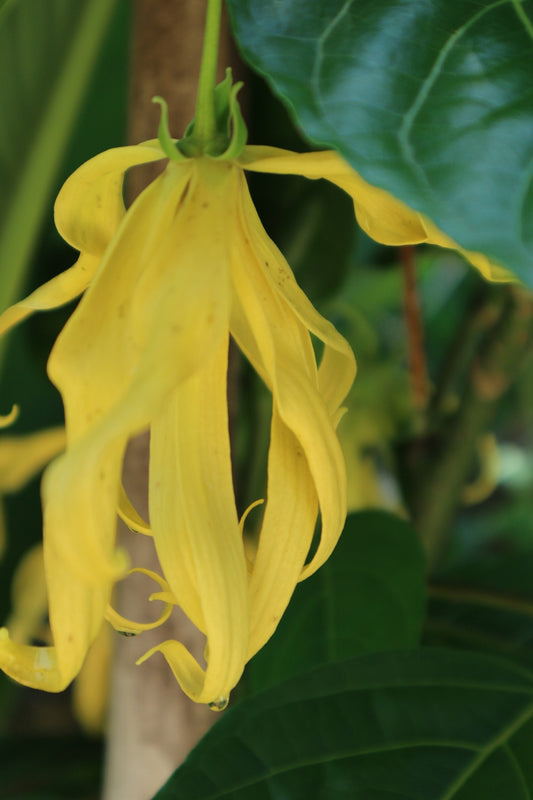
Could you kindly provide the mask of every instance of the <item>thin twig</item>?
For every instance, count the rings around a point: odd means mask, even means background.
[[[404,299],[404,311],[408,342],[409,362],[413,400],[416,409],[423,411],[427,408],[429,395],[429,385],[427,364],[424,341],[424,329],[417,283],[415,249],[413,245],[406,245],[399,249],[403,275]]]

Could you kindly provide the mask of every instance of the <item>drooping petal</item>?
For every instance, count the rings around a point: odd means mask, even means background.
[[[251,574],[249,590],[250,600],[250,642],[248,658],[252,657],[272,636],[292,596],[311,546],[317,515],[317,498],[313,480],[300,444],[290,430],[282,421],[274,404],[272,419],[268,466],[268,496],[260,534],[259,543]]]
[[[79,671],[90,643],[94,640],[101,623],[107,599],[102,592],[95,592],[63,571],[63,564],[52,559],[45,565],[45,570],[49,595],[50,618],[54,647],[33,646],[12,641],[6,628],[0,629],[0,668],[13,679],[30,687],[52,692],[62,691]],[[63,601],[58,608],[54,608],[54,598],[60,586],[63,593]]]
[[[125,214],[122,192],[122,185],[125,171],[133,166],[166,157],[155,142],[147,142],[142,145],[112,149],[98,155],[84,164],[69,177],[61,189],[55,204],[55,219],[57,228],[64,239],[81,253],[75,265],[44,284],[20,302],[10,307],[0,315],[0,336],[35,311],[48,310],[62,305],[78,297],[89,285],[107,247]]]
[[[125,172],[133,166],[166,158],[156,139],[142,144],[110,149],[99,154],[83,164],[65,181],[57,197],[54,208],[55,224],[62,238],[77,250],[99,256],[103,254],[115,233],[125,213],[122,187]]]
[[[15,436],[3,436],[0,440],[0,492],[11,492],[20,489],[56,455],[64,448],[66,440],[64,427],[60,426],[27,434]]]
[[[90,254],[82,254],[73,266],[45,283],[21,301],[11,306],[0,315],[0,336],[34,312],[49,310],[63,305],[79,296],[88,286],[96,270],[101,259]]]
[[[248,599],[246,562],[233,491],[226,394],[227,356],[228,338],[202,369],[178,387],[172,402],[153,423],[151,434],[150,486],[150,515],[155,545],[165,576],[178,603],[207,637],[206,668],[205,673],[182,645],[176,642],[164,642],[148,652],[142,660],[159,651],[165,656],[181,686],[195,701],[211,703],[228,696],[243,671],[248,651]]]
[[[290,274],[290,268],[262,227],[243,181],[239,204],[239,221],[242,227],[241,236],[237,238],[235,256],[232,262],[234,297],[231,329],[239,345],[261,375],[265,374],[281,419],[298,441],[314,482],[322,517],[321,541],[312,560],[303,570],[300,577],[306,577],[316,570],[330,555],[341,533],[346,513],[346,483],[344,462],[339,442],[334,430],[338,415],[338,404],[353,381],[355,366],[350,349],[337,332],[333,337],[325,321],[319,324],[317,311],[312,316],[301,302],[299,306],[320,336],[326,334],[325,353],[331,345],[340,356],[336,373],[330,369],[331,361],[326,364],[330,384],[322,390],[323,378],[312,374],[296,343],[297,339],[293,332],[295,327],[304,328],[290,301],[294,296],[299,303],[298,293],[293,288],[284,293],[272,276]],[[280,282],[290,286],[289,279]]]
[[[57,655],[55,647],[38,647],[17,643],[10,640],[7,628],[0,628],[0,668],[12,679],[24,685],[51,692],[58,692],[63,690],[66,686],[63,676],[57,665]]]
[[[107,717],[113,648],[113,629],[105,622],[87,654],[82,668],[73,685],[72,696],[73,712],[80,726],[91,735],[100,734],[104,731]]]
[[[261,263],[272,288],[281,295],[306,328],[324,343],[324,351],[319,370],[319,384],[321,393],[331,413],[334,414],[346,396],[354,380],[356,368],[353,352],[347,341],[336,329],[333,325],[318,312],[298,285],[290,267],[281,253],[274,243],[266,234],[248,193],[247,186],[243,184],[242,210],[245,216],[248,234],[253,242],[257,257]]]
[[[448,236],[437,228],[428,218],[424,218],[424,222],[428,235],[428,243],[434,244],[446,248],[455,249],[468,261],[481,272],[484,278],[492,282],[517,282],[516,276],[506,269],[490,261],[488,257],[482,253],[466,250],[462,248]]]
[[[227,192],[231,186],[232,172],[227,164],[200,176],[204,165],[199,161],[173,164],[140,195],[128,212],[105,256],[98,274],[59,336],[50,356],[48,372],[64,399],[68,442],[81,436],[128,396],[136,422],[128,421],[128,428],[148,427],[153,409],[178,383],[196,370],[200,362],[214,352],[227,325],[229,298],[228,276],[220,266],[220,252],[226,245]]]
[[[399,245],[426,243],[457,250],[490,281],[499,282],[516,280],[512,273],[491,261],[486,255],[465,249],[435,226],[429,218],[411,208],[386,191],[368,183],[340,156],[332,150],[299,154],[273,147],[247,146],[239,161],[245,169],[258,172],[301,175],[310,179],[323,178],[337,185],[351,196],[359,226],[374,240],[387,245]]]
[[[33,639],[38,638],[46,618],[47,604],[47,597],[43,558],[42,546],[38,544],[27,551],[18,564],[13,577],[11,593],[12,600],[11,604],[12,610],[6,625],[10,631],[11,638],[15,643],[27,644]]]
[[[0,493],[15,491],[23,486],[50,461],[50,459],[63,449],[65,444],[65,432],[63,426],[34,433],[16,436],[5,436],[0,439]],[[0,501],[0,557],[3,553],[6,541],[3,509]]]
[[[66,413],[67,449],[46,471],[43,486],[45,568],[49,595],[50,624],[55,647],[43,654],[40,649],[20,653],[21,663],[14,658],[13,644],[6,640],[0,642],[0,667],[17,679],[54,691],[67,685],[77,672],[100,627],[115,579],[126,570],[124,560],[115,550],[116,509],[119,501],[122,459],[128,439],[148,426],[180,382],[195,372],[217,349],[227,334],[229,310],[229,278],[223,251],[227,250],[227,198],[235,176],[229,164],[203,174],[201,161],[182,165],[173,164],[141,194],[128,212],[102,260],[101,269],[58,338],[49,360],[49,373],[62,395]],[[43,674],[42,659],[48,668]]]
[[[123,486],[121,484],[117,511],[118,515],[127,526],[131,530],[148,536],[152,535],[151,527],[140,515],[131,502]]]
[[[111,624],[114,629],[122,633],[134,635],[156,628],[165,622],[171,614],[173,607],[176,603],[173,598],[172,602],[165,602],[165,606],[157,620],[145,623],[141,623],[127,619],[118,613],[112,606],[108,606],[105,616],[107,621]],[[156,593],[156,597],[150,595],[149,600],[156,599],[160,599],[161,594],[166,597],[169,593],[169,588],[167,582],[154,571],[143,568],[134,568],[129,570],[126,576],[136,573],[144,574],[160,585],[161,592]]]
[[[247,146],[240,161],[245,169],[260,172],[301,175],[313,179],[324,178],[340,187],[352,197],[356,216],[360,226],[370,237],[381,243],[389,245],[416,244],[427,240],[427,234],[419,214],[385,191],[368,183],[334,151],[321,151],[301,154],[273,147]]]

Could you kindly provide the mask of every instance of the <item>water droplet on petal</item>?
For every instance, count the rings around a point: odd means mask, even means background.
[[[207,704],[209,708],[214,711],[220,711],[224,710],[227,706],[229,702],[229,697],[222,697],[222,696],[213,701]]]

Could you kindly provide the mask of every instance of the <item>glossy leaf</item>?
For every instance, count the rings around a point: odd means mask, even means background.
[[[496,659],[444,650],[416,650],[407,652],[377,654],[319,668],[251,698],[225,714],[221,721],[207,734],[180,769],[156,795],[157,800],[254,800],[319,798],[339,800],[527,800],[533,790],[533,773],[530,754],[533,743],[533,674]]]
[[[480,250],[517,273],[528,284],[533,286],[533,93],[531,89],[531,65],[533,61],[533,0],[455,0],[251,0],[228,0],[238,41],[248,63],[265,76],[290,109],[307,136],[319,145],[337,148],[368,182],[384,188],[427,216],[465,249]]]
[[[382,512],[371,511],[350,515],[336,550],[324,566],[313,576],[299,585],[273,637],[251,662],[248,675],[251,686],[255,689],[262,689],[317,665],[340,660],[363,653],[385,650],[405,649],[418,645],[425,612],[425,561],[417,535],[409,525],[398,517]]]

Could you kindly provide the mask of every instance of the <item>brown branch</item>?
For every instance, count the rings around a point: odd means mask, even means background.
[[[429,395],[429,384],[424,342],[424,331],[417,283],[415,249],[413,245],[406,245],[399,249],[403,273],[404,301],[404,314],[408,341],[409,363],[413,400],[416,409],[423,411],[427,408]]]

